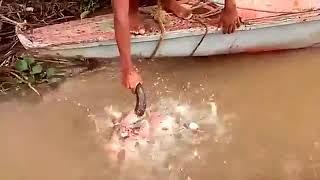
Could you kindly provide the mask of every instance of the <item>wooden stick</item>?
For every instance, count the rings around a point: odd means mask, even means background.
[[[12,75],[23,82],[24,83],[28,85],[30,89],[32,89],[37,95],[41,96],[41,94],[32,86],[30,82],[27,81],[15,73],[14,72],[10,72],[11,76]]]

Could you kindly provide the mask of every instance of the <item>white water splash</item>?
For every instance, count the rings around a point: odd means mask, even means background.
[[[138,166],[143,166],[144,168],[157,167],[167,161],[170,156],[179,156],[183,155],[186,162],[195,159],[200,159],[201,156],[197,150],[187,148],[193,144],[198,144],[204,141],[209,141],[212,139],[216,139],[224,136],[227,131],[223,123],[218,117],[218,108],[214,102],[209,102],[206,108],[198,109],[188,104],[183,104],[173,99],[162,99],[156,104],[154,104],[148,109],[146,115],[142,118],[147,119],[150,117],[150,113],[157,112],[163,116],[162,122],[157,129],[153,132],[154,140],[152,144],[145,142],[139,141],[139,150],[135,149],[135,143],[128,143],[126,155],[126,160],[124,164],[123,171],[129,171],[130,168],[134,168]],[[112,106],[106,106],[104,109],[107,117],[100,117],[95,120],[100,133],[103,133],[103,131],[110,130],[110,122],[114,119],[121,118],[124,114]],[[196,124],[199,131],[203,131],[201,135],[196,135],[187,127],[182,126],[185,124],[189,125],[191,123]],[[110,142],[114,146],[118,141]]]

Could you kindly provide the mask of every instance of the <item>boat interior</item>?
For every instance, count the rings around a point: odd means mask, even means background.
[[[19,32],[19,39],[26,48],[42,48],[62,45],[108,41],[114,41],[113,14],[107,14],[63,23],[43,27],[27,31]],[[223,8],[224,4],[224,0],[212,0],[208,1],[196,0],[181,0],[181,3],[192,10],[193,14],[192,18],[188,20],[184,20],[164,11],[158,12],[156,6],[141,7],[140,10],[145,17],[146,34],[142,35],[131,35],[137,38],[144,36],[158,35],[162,32],[158,20],[161,15],[161,23],[164,27],[162,33],[168,32],[191,31],[195,29],[210,30],[218,30],[219,15]],[[282,22],[292,21],[292,23],[301,22],[314,17],[319,17],[320,11],[320,0],[237,0],[238,13],[242,20],[243,26],[253,26],[261,24],[274,24],[278,25]]]

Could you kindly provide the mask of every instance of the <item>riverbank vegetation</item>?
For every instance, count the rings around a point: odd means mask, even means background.
[[[44,26],[92,16],[98,11],[102,9],[110,9],[110,1],[104,0],[0,0],[0,95],[5,94],[11,90],[18,90],[24,87],[27,87],[31,89],[40,96],[40,92],[36,89],[37,85],[45,83],[49,84],[59,82],[68,77],[82,72],[87,70],[91,70],[98,67],[98,60],[86,59],[81,57],[69,58],[62,58],[42,57],[40,58],[27,52],[20,43],[18,38],[15,33],[16,28],[30,29]]]

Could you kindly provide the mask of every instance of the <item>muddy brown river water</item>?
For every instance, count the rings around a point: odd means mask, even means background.
[[[251,55],[245,54],[214,57],[169,59],[137,62],[138,67],[143,70],[144,86],[147,91],[148,103],[164,114],[169,114],[173,117],[198,123],[201,129],[206,132],[206,138],[197,143],[188,136],[182,141],[176,142],[169,138],[161,146],[150,154],[138,155],[133,160],[115,168],[108,159],[97,129],[102,128],[108,119],[106,111],[111,108],[120,112],[126,112],[134,108],[135,98],[120,86],[117,73],[117,63],[111,62],[105,69],[70,79],[57,89],[45,94],[42,101],[33,101],[28,98],[19,98],[1,99],[0,108],[0,180],[81,180],[120,179],[187,179],[262,180],[320,180],[320,80],[320,49],[308,49],[284,52],[263,53]]]

